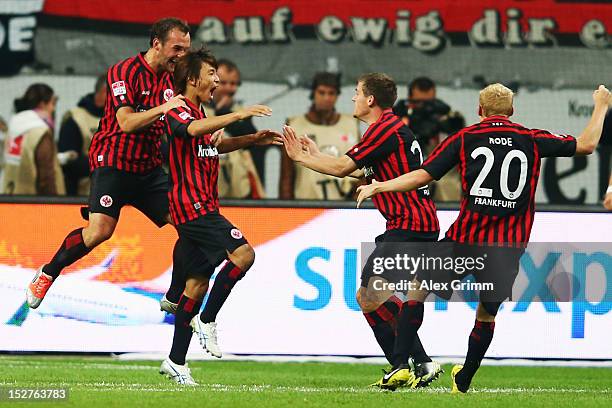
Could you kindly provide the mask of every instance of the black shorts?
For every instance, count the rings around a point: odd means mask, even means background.
[[[490,285],[478,292],[474,289],[469,288],[463,289],[461,294],[456,294],[456,300],[478,300],[482,302],[501,302],[512,297],[512,291],[515,280],[518,274],[520,258],[524,252],[524,248],[516,248],[497,246],[471,245],[462,243],[457,243],[445,238],[437,244],[435,255],[445,259],[449,257],[456,260],[462,260],[460,264],[465,264],[465,260],[470,258],[476,260],[475,265],[481,262],[482,268],[474,268],[470,271],[464,271],[465,266],[459,267],[459,263],[455,264],[454,270],[418,270],[417,277],[420,283],[427,281],[431,292],[446,300],[450,300],[455,290],[452,285],[458,285],[462,282],[467,283],[466,277],[472,276],[471,282]],[[459,285],[454,288],[464,288]]]
[[[127,172],[110,167],[95,168],[91,175],[91,187],[89,199],[89,213],[101,213],[112,217],[118,221],[123,205],[131,205],[139,210],[159,227],[166,224],[169,211],[168,190],[168,176],[160,166],[149,173],[144,175]]]
[[[210,264],[206,255],[194,241],[179,237],[175,245],[173,253],[173,268],[181,271],[180,275],[188,276],[203,277],[207,279],[211,277],[214,272],[215,267]]]
[[[374,268],[374,259],[376,258],[393,256],[397,248],[389,243],[404,243],[435,242],[438,240],[439,232],[415,232],[408,230],[388,230],[375,238],[376,247],[372,253],[368,258],[362,271],[361,278],[361,287],[367,287],[371,278],[375,276],[381,277],[390,282],[398,282],[401,280],[410,280],[410,276],[405,276],[405,271],[400,272],[394,271],[387,271],[380,274],[375,273]],[[411,248],[417,250],[416,248]]]
[[[224,217],[218,213],[211,213],[199,217],[193,220],[176,226],[179,235],[179,239],[184,239],[196,244],[206,256],[210,264],[214,267],[216,267],[227,258],[227,252],[231,253],[241,246],[248,243],[239,229],[232,224]]]

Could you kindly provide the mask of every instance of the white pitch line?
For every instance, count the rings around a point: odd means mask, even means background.
[[[60,387],[77,388],[84,391],[104,392],[115,391],[162,392],[182,392],[186,390],[214,392],[263,393],[337,393],[366,394],[385,392],[374,388],[364,387],[318,387],[298,386],[254,385],[201,384],[193,388],[187,388],[176,385],[163,385],[132,383],[97,382],[91,383],[75,383],[61,382],[61,383],[27,384],[28,387],[42,386],[47,387]],[[612,389],[595,390],[562,388],[474,388],[469,393],[482,394],[528,394],[549,393],[572,394],[612,394]],[[449,388],[441,387],[432,387],[417,390],[401,389],[397,391],[400,393],[449,394]],[[0,386],[12,386],[19,385],[14,382],[0,382]]]
[[[39,368],[74,367],[89,369],[114,370],[154,370],[159,367],[152,365],[117,364],[103,363],[68,362],[51,362],[25,361],[20,361],[16,360],[2,364],[3,367],[20,369],[25,367],[38,369]]]

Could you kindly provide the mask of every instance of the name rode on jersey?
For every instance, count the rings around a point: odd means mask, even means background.
[[[109,89],[102,118],[98,130],[93,137],[89,155],[90,170],[100,167],[112,167],[122,170],[141,174],[146,173],[161,165],[161,137],[163,133],[164,116],[143,131],[134,133],[124,133],[117,122],[116,115],[117,110],[125,105],[131,107],[137,112],[145,111],[164,103],[173,91],[171,75],[166,72],[159,74],[155,73],[145,61],[142,53],[121,61],[110,68],[107,74],[107,85]]]
[[[528,129],[503,117],[492,117],[458,132],[441,143],[422,166],[434,176],[440,177],[439,170],[454,164],[453,159],[458,162],[464,194],[458,218],[449,229],[446,236],[456,242],[517,243],[528,243],[535,211],[535,192],[539,174],[541,154],[539,146],[543,143],[553,143],[555,148],[548,147],[547,155],[567,153],[571,150],[571,142],[575,143],[575,138],[565,135],[555,135],[545,131]],[[466,176],[468,160],[471,174],[469,183]]]

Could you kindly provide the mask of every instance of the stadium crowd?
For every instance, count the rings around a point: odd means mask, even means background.
[[[55,112],[58,99],[56,92],[46,83],[34,83],[25,90],[23,95],[14,100],[14,111],[7,122],[0,116],[0,194],[8,195],[73,196],[88,197],[90,181],[88,150],[103,113],[108,90],[105,74],[96,79],[91,93],[82,96],[76,107],[71,107],[56,124]],[[359,122],[349,114],[337,112],[336,106],[341,90],[341,75],[336,73],[320,72],[314,75],[310,84],[309,105],[307,112],[291,116],[285,120],[301,134],[306,134],[318,144],[324,152],[337,156],[341,155],[361,137]],[[422,76],[409,82],[407,98],[398,100],[393,110],[410,128],[416,136],[426,156],[441,142],[466,124],[462,114],[454,110],[436,96],[436,85],[430,78]],[[265,191],[266,152],[274,146],[252,146],[222,155],[220,176],[218,182],[220,198],[267,199]],[[280,148],[281,156],[278,198],[286,200],[353,200],[358,182],[319,174],[294,164]],[[214,92],[214,98],[205,108],[208,118],[243,109],[236,96],[241,86],[241,69],[232,61],[220,58],[218,72],[221,84]],[[438,202],[457,202],[462,198],[459,174],[455,169],[431,186],[434,199]],[[232,137],[253,133],[258,131],[249,117],[225,128],[225,135]],[[608,114],[602,137],[602,144],[612,137],[612,115]],[[612,210],[612,176],[609,190],[602,199],[605,207]],[[167,137],[162,138],[162,153],[166,167],[168,162]]]

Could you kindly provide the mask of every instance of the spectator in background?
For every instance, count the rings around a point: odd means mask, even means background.
[[[82,97],[77,106],[71,109],[63,116],[59,135],[58,148],[59,152],[76,152],[77,158],[62,166],[67,196],[88,196],[90,184],[89,175],[89,164],[88,153],[92,138],[97,129],[102,116],[107,95],[106,76],[102,75],[97,78],[93,92]]]
[[[4,177],[2,190],[4,194],[37,195],[65,195],[65,190],[63,177],[53,136],[54,120],[57,99],[51,87],[45,84],[39,83],[29,86],[23,97],[14,100],[16,114],[9,120],[4,172]]]
[[[220,155],[220,168],[218,181],[219,197],[226,198],[248,198],[253,199],[266,198],[261,178],[264,170],[264,156],[268,146],[253,146],[247,148]],[[214,96],[209,105],[205,106],[208,117],[224,115],[242,109],[234,98],[241,84],[240,71],[234,62],[226,59],[219,59],[217,73],[220,80],[218,88],[214,92]],[[224,134],[231,137],[257,133],[256,129],[250,118],[232,124],[226,127]]]
[[[450,106],[437,98],[436,85],[429,77],[416,77],[408,86],[408,98],[398,101],[393,109],[394,113],[402,119],[411,129],[420,145],[425,157],[440,143],[442,134],[450,135],[465,127],[465,121],[462,115],[451,110]],[[456,169],[449,172],[440,180],[433,183],[431,187],[434,201],[451,201],[458,202],[461,198],[461,181]]]
[[[360,139],[359,121],[350,115],[338,113],[335,108],[340,92],[340,78],[337,74],[322,72],[315,74],[312,80],[310,98],[312,102],[309,111],[305,114],[288,118],[286,123],[294,129],[299,136],[306,135],[317,143],[321,152],[337,157],[342,155]],[[350,199],[357,180],[349,178],[342,179],[319,173],[302,166],[297,166],[287,155],[283,148],[279,191],[281,199],[341,200]]]

